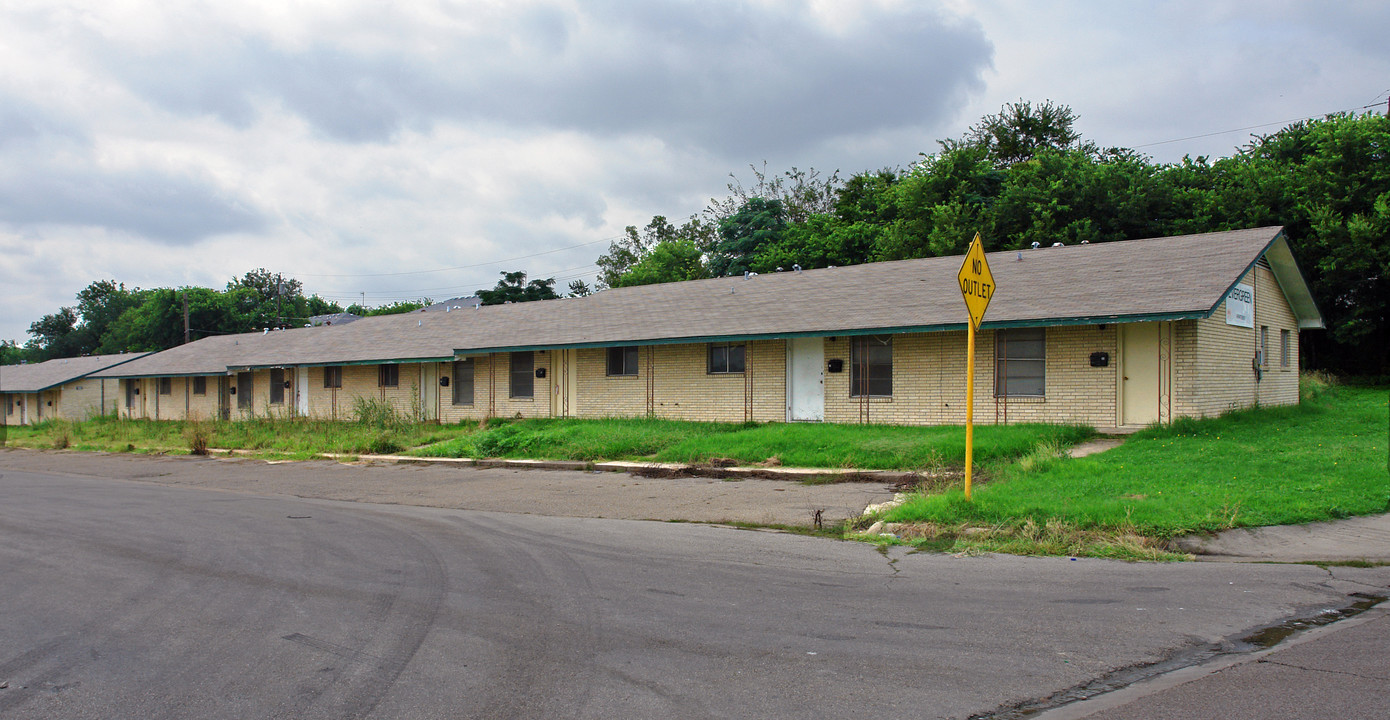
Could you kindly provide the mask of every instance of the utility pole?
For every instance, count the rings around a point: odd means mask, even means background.
[[[189,313],[187,291],[186,287],[183,292],[183,320],[184,328],[183,343],[185,344],[189,343],[190,339]]]

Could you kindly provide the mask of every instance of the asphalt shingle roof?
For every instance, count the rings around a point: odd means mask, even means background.
[[[34,364],[0,366],[0,393],[32,393],[46,390],[121,364],[144,357],[147,353],[126,353],[107,355],[57,359]]]
[[[454,355],[517,349],[685,342],[727,339],[963,329],[968,319],[956,279],[962,256],[918,259],[744,277],[731,277],[607,290],[588,297],[364,318],[350,324],[204,339],[115,369],[113,376],[220,373],[227,368],[433,360],[447,360]],[[984,319],[984,328],[1203,317],[1213,312],[1231,288],[1273,244],[1283,244],[1281,227],[1268,228],[986,254],[998,287]]]

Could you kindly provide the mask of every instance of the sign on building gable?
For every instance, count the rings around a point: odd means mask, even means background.
[[[1249,328],[1254,328],[1254,290],[1252,286],[1241,282],[1235,286],[1228,295],[1226,301],[1226,322],[1230,325]]]

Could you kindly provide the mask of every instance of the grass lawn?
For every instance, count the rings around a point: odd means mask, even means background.
[[[774,460],[784,466],[916,470],[964,464],[964,435],[961,427],[922,427],[768,423],[704,423],[649,419],[534,419],[505,422],[479,432],[410,452],[416,455],[436,457],[495,457],[582,460],[632,460],[692,463],[704,463],[717,459],[731,459],[747,465]],[[1093,430],[1085,426],[1017,425],[977,427],[975,457],[997,460],[1021,456],[1042,443],[1070,445],[1092,436]]]
[[[264,451],[267,456],[306,459],[322,453],[360,454],[397,451],[405,448],[444,440],[473,430],[473,426],[443,426],[431,424],[397,423],[381,424],[300,419],[258,419],[242,421],[182,421],[124,420],[103,416],[80,422],[57,420],[43,422],[30,426],[12,426],[7,429],[6,446],[94,451],[181,454],[190,453],[196,439],[201,438],[210,448]]]
[[[1099,455],[1076,459],[1044,459],[995,467],[992,481],[975,488],[973,502],[966,503],[960,490],[915,497],[886,514],[883,520],[908,524],[907,535],[917,534],[920,544],[956,550],[987,549],[1129,557],[1162,557],[1163,541],[1183,534],[1243,527],[1302,523],[1390,511],[1390,474],[1387,463],[1387,388],[1326,388],[1298,406],[1239,411],[1207,420],[1182,419],[1170,425],[1150,428],[1129,438],[1122,446]]]

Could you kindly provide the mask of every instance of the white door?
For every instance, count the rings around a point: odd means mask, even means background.
[[[788,341],[787,364],[787,416],[789,421],[824,421],[824,360],[823,337],[795,338]]]
[[[1159,420],[1160,371],[1159,323],[1147,322],[1122,325],[1121,379],[1122,423],[1126,425],[1146,425]]]
[[[552,408],[552,415],[556,417],[578,417],[578,351],[574,349],[562,349],[554,351],[552,372],[553,378],[551,385],[553,397]]]
[[[297,366],[295,373],[294,390],[296,402],[296,410],[299,417],[308,417],[309,413],[308,382],[308,366]]]
[[[439,363],[421,363],[419,367],[420,393],[420,420],[430,421],[437,419],[437,412],[439,401]]]

